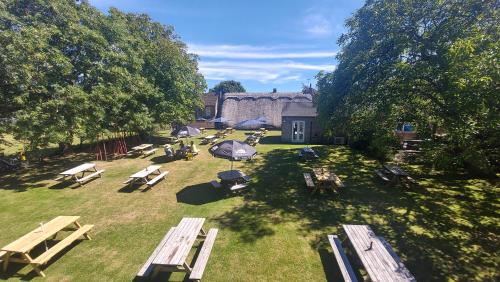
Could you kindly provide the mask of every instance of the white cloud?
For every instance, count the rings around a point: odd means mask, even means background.
[[[276,46],[262,46],[240,45],[211,45],[189,44],[188,45],[189,52],[196,54],[202,57],[237,59],[288,59],[311,58],[321,58],[334,57],[337,53],[332,51],[313,50],[289,51],[286,49],[292,49],[293,46],[280,45]]]
[[[210,61],[212,62],[199,61],[199,69],[206,79],[221,80],[231,79],[242,80],[255,80],[264,83],[283,83],[289,81],[299,81],[304,80],[300,70],[311,70],[316,71],[323,70],[332,71],[336,67],[333,65],[319,65],[300,63],[291,61],[277,62],[264,62],[260,61],[256,62],[238,61]]]
[[[304,18],[303,23],[305,27],[305,31],[309,34],[316,37],[330,37],[333,33],[332,23],[328,20],[326,16],[317,13],[313,13],[308,15]]]

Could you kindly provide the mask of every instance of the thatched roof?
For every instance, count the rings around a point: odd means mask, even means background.
[[[237,123],[245,120],[254,119],[260,117],[265,117],[267,121],[267,125],[279,128],[281,127],[281,114],[285,104],[291,102],[311,102],[313,97],[309,94],[304,94],[300,92],[289,92],[285,93],[227,93],[222,96],[222,107],[220,115],[230,120],[229,125],[232,126]]]

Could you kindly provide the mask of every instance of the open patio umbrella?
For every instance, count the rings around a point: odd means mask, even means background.
[[[180,130],[175,131],[173,135],[175,135],[178,137],[189,137],[196,136],[202,133],[201,132],[198,128],[197,128],[189,126],[184,126],[179,129]]]
[[[252,120],[247,120],[240,122],[235,125],[235,128],[240,129],[255,129],[259,128],[264,124],[267,122],[257,119],[250,119]]]
[[[214,145],[208,151],[215,157],[217,157],[231,160],[231,171],[233,168],[233,161],[237,161],[245,159],[249,159],[255,156],[257,152],[255,148],[243,142],[234,140],[228,140],[221,142]]]

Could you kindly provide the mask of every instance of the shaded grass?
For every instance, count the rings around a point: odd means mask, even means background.
[[[94,224],[94,240],[77,243],[50,264],[45,272],[50,280],[75,281],[130,281],[169,228],[176,225],[182,217],[191,216],[207,217],[206,228],[217,227],[220,231],[204,277],[204,281],[317,281],[338,279],[338,272],[333,264],[332,255],[325,235],[341,233],[340,224],[370,224],[374,231],[388,240],[413,274],[421,281],[463,280],[494,280],[498,278],[498,207],[498,184],[479,179],[470,179],[462,175],[450,177],[415,166],[406,167],[422,186],[413,190],[385,186],[373,180],[372,171],[380,164],[344,147],[316,146],[321,159],[310,162],[298,162],[296,155],[299,145],[279,144],[279,132],[271,132],[257,147],[259,155],[254,163],[240,162],[234,164],[253,178],[247,192],[240,194],[227,194],[210,186],[218,171],[230,169],[229,161],[211,157],[206,150],[207,146],[200,145],[201,153],[194,161],[177,161],[165,163],[161,152],[148,158],[124,159],[107,162],[96,162],[99,168],[106,169],[104,176],[81,187],[53,181],[58,172],[87,160],[89,156],[84,154],[51,161],[46,165],[0,177],[0,245],[6,244],[36,227],[39,222],[46,221],[58,215],[82,215],[81,222]],[[348,186],[340,195],[325,191],[311,196],[305,187],[301,173],[319,165],[330,167]],[[131,174],[153,163],[160,163],[170,174],[150,190],[140,186],[124,190],[123,182]],[[7,273],[0,273],[0,279],[40,280],[26,267],[10,267]],[[176,273],[168,277],[172,281],[182,281],[186,276]],[[229,138],[244,140],[244,132],[237,132]],[[153,142],[161,142],[162,138],[154,138]]]

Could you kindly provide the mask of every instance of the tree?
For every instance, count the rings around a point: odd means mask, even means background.
[[[240,82],[232,80],[228,80],[226,81],[222,81],[209,90],[209,92],[216,93],[220,93],[225,94],[223,93],[240,92],[246,92],[245,88],[242,86]]]
[[[319,97],[317,102],[321,118],[332,126],[349,134],[351,140],[382,157],[388,154],[387,148],[396,143],[393,130],[398,122],[410,121],[415,124],[421,138],[433,140],[429,145],[427,158],[438,166],[452,168],[465,167],[486,172],[493,172],[498,158],[492,153],[491,146],[499,143],[498,132],[491,126],[500,122],[498,104],[499,74],[498,70],[499,48],[498,2],[473,0],[463,1],[394,1],[370,0],[346,22],[349,31],[338,39],[342,49],[337,58],[339,62],[337,69],[332,73],[319,73],[318,78]],[[443,140],[437,140],[435,134],[439,128],[446,133]]]
[[[46,146],[50,143],[71,143],[76,135],[92,140],[107,132],[149,132],[155,124],[186,122],[194,116],[194,108],[201,103],[201,95],[207,86],[197,67],[197,57],[188,53],[187,48],[174,32],[172,27],[153,22],[147,15],[125,14],[113,8],[105,15],[89,5],[87,1],[61,0],[4,0],[0,4],[0,119],[11,121],[8,131],[28,144],[29,150]],[[0,131],[7,128],[0,123]]]

